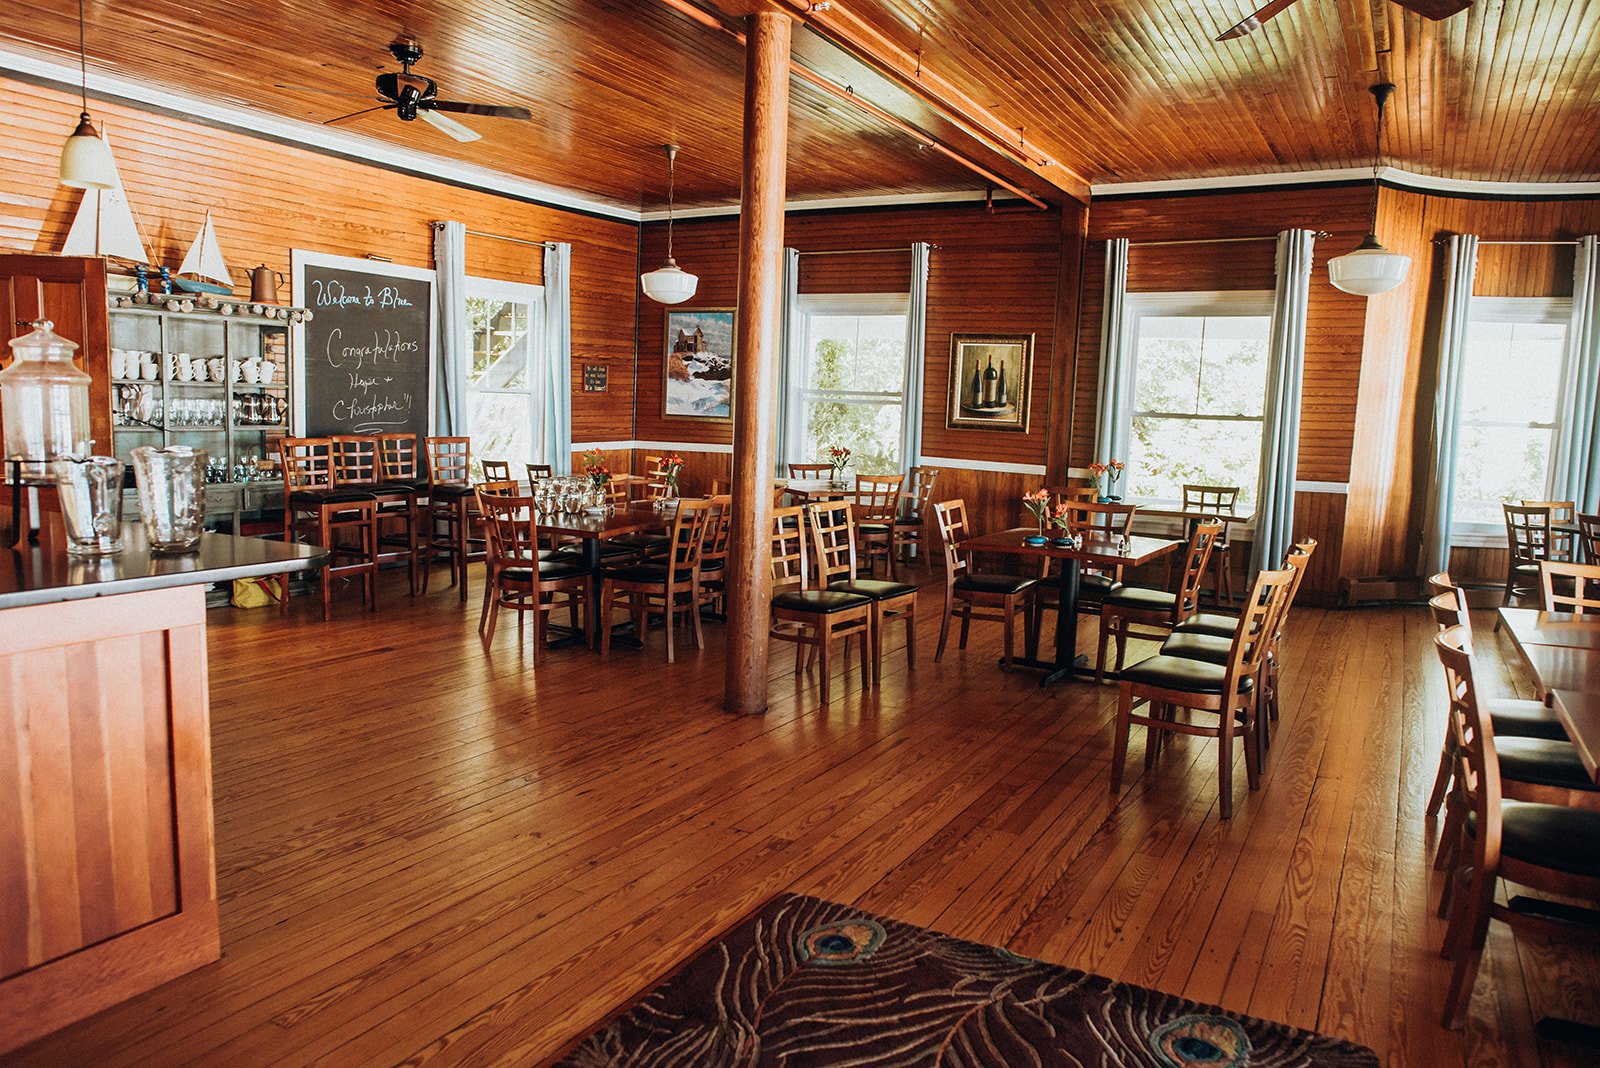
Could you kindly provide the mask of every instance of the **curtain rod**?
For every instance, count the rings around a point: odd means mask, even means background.
[[[1575,246],[1581,243],[1577,240],[1480,240],[1478,245],[1483,246]],[[1447,238],[1435,238],[1436,243],[1443,243]]]
[[[556,246],[558,242],[542,241],[537,241],[467,229],[465,233],[471,236],[534,247],[551,248]],[[436,229],[441,229],[445,224],[441,221],[437,221],[431,225]]]
[[[1237,243],[1261,241],[1276,241],[1279,234],[1220,238],[1203,238],[1160,240],[1130,242],[1130,247],[1142,247],[1175,246],[1212,243]],[[1315,231],[1314,237],[1324,239],[1333,236],[1329,231]],[[1102,243],[1108,239],[1101,239]]]

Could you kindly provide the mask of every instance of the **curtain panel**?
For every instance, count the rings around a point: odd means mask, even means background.
[[[792,248],[785,248],[783,274],[784,298],[781,328],[781,349],[778,367],[778,386],[775,400],[777,436],[775,452],[775,477],[787,478],[788,464],[794,449],[799,414],[791,396],[802,355],[803,337],[803,319],[799,305],[800,252]]]
[[[1314,232],[1306,229],[1283,230],[1278,236],[1275,259],[1276,276],[1263,421],[1259,487],[1251,563],[1252,571],[1280,567],[1293,540],[1297,468],[1309,293],[1314,251]]]
[[[434,223],[434,249],[436,320],[438,324],[438,343],[435,349],[435,374],[434,431],[441,436],[460,436],[466,433],[466,388],[465,371],[471,350],[470,328],[466,311],[465,225],[454,220]]]
[[[1102,331],[1101,335],[1099,381],[1094,461],[1102,462],[1115,458],[1127,461],[1133,386],[1133,354],[1127,351],[1127,326],[1126,307],[1129,240],[1124,237],[1107,241]]]
[[[921,460],[924,388],[924,369],[926,354],[926,325],[928,301],[928,282],[931,247],[927,242],[916,242],[911,247],[911,271],[907,323],[906,360],[903,393],[901,438],[902,470],[908,474]]]
[[[543,259],[543,338],[535,353],[535,381],[538,387],[535,398],[535,450],[543,452],[543,462],[550,464],[555,475],[571,474],[572,447],[571,244],[550,242],[545,245]]]
[[[1600,305],[1600,237],[1592,235],[1580,239],[1577,249],[1572,306],[1562,386],[1560,420],[1549,493],[1552,500],[1572,500],[1579,512],[1592,513],[1600,509]]]
[[[1479,240],[1475,235],[1450,235],[1447,246],[1446,284],[1439,331],[1433,424],[1431,438],[1432,473],[1424,516],[1423,561],[1427,574],[1446,570],[1449,562],[1457,447],[1460,417],[1459,403]]]

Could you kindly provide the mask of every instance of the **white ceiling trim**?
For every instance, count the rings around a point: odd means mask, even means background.
[[[1304,171],[1115,183],[1096,183],[1091,185],[1091,198],[1098,197],[1206,191],[1246,190],[1265,187],[1372,180],[1374,170],[1368,167]],[[1505,197],[1600,197],[1600,181],[1542,182],[1507,182],[1434,176],[1394,167],[1382,167],[1378,171],[1380,180],[1388,184],[1424,192]]]
[[[905,206],[929,204],[984,202],[988,195],[984,190],[962,190],[956,191],[872,195],[795,201],[786,201],[785,212],[796,212]],[[676,209],[673,214],[679,220],[737,216],[740,212],[739,204]],[[665,210],[642,212],[641,221],[648,223],[667,221],[668,215]],[[992,196],[995,203],[1023,203],[1020,199],[1007,193],[997,192]]]

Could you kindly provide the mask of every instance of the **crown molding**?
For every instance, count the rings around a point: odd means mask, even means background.
[[[984,190],[965,190],[875,195],[786,201],[784,211],[788,214],[816,211],[832,211],[958,203],[981,203],[990,198]],[[740,214],[739,204],[674,209],[673,215],[676,220],[734,217]],[[669,214],[664,210],[642,212],[641,221],[647,223],[666,222]],[[992,198],[995,204],[1021,204],[1026,202],[1002,191],[996,191]]]
[[[1091,185],[1091,198],[1215,191],[1244,191],[1268,187],[1373,181],[1374,171],[1369,167],[1358,167],[1117,183],[1096,183]],[[1502,181],[1456,178],[1425,174],[1394,167],[1380,167],[1377,173],[1378,180],[1387,185],[1416,191],[1482,197],[1600,197],[1600,181],[1560,181],[1554,182]]]

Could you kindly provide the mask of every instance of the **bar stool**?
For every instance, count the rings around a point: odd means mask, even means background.
[[[423,592],[428,590],[432,562],[441,554],[449,560],[452,586],[459,585],[459,597],[464,604],[467,599],[467,570],[469,562],[483,557],[483,540],[472,537],[476,514],[474,493],[470,477],[470,437],[429,437],[424,440],[428,464],[428,504]],[[473,549],[475,539],[479,549]]]
[[[334,474],[332,440],[325,438],[285,438],[278,441],[279,461],[285,488],[283,539],[287,544],[302,540],[326,548],[329,557],[321,570],[321,597],[324,622],[331,619],[331,579],[346,575],[361,577],[365,601],[370,610],[376,611],[375,583],[377,542],[376,496],[358,487],[338,487]],[[341,538],[352,533],[357,540],[352,546]],[[285,588],[284,608],[288,600]]]
[[[415,597],[419,591],[419,566],[421,551],[418,534],[421,528],[417,489],[407,482],[383,482],[377,438],[367,435],[339,435],[331,438],[334,480],[338,486],[359,489],[372,493],[376,501],[377,547],[375,557],[379,568],[386,561],[405,561],[408,568],[410,594]],[[398,530],[388,535],[384,533],[385,524]]]

